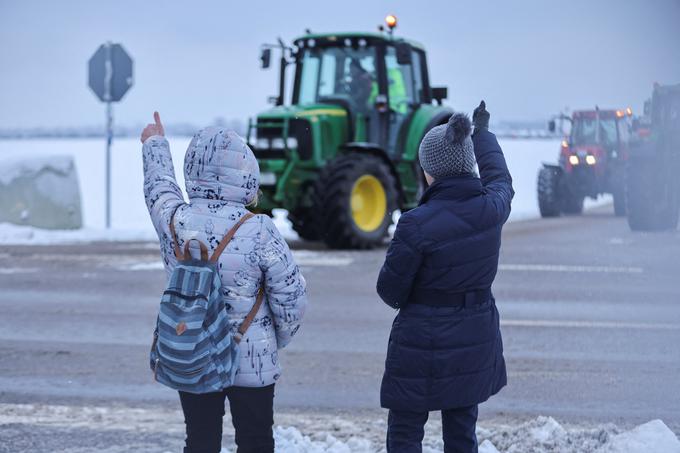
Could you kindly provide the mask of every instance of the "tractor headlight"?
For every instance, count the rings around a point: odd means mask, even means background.
[[[287,148],[290,149],[297,149],[298,147],[298,142],[296,138],[294,137],[288,137],[287,140]]]
[[[594,155],[587,155],[585,159],[587,164],[593,166],[591,165],[595,165],[597,161]]]
[[[569,158],[569,163],[572,165],[578,165],[580,161],[578,156],[576,155],[570,155]]]
[[[271,141],[271,148],[274,149],[284,149],[285,147],[284,141],[283,138],[273,138]]]
[[[256,146],[255,144],[256,149],[269,149],[270,145],[269,140],[266,138],[258,138],[256,141]]]

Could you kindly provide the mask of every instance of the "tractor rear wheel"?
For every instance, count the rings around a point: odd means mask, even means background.
[[[395,180],[388,166],[377,157],[355,153],[339,157],[326,166],[319,179],[326,183],[322,196],[323,239],[330,248],[341,249],[367,249],[381,244],[392,221],[392,214],[397,204],[397,192]]]
[[[539,171],[537,184],[539,208],[540,213],[543,218],[556,217],[560,215],[561,211],[561,205],[559,193],[560,185],[560,171],[552,167],[544,167]]]
[[[655,166],[647,162],[638,162],[636,166],[629,169],[626,187],[627,197],[628,222],[632,231],[657,231],[672,230],[677,228],[680,211],[680,200],[673,196],[667,196],[670,182],[663,177]]]

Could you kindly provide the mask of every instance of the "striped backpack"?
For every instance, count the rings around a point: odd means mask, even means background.
[[[207,246],[199,241],[201,260],[193,259],[188,248],[191,240],[187,241],[182,252],[179,247],[172,217],[170,224],[177,264],[171,275],[166,289],[163,294],[150,354],[150,364],[155,380],[173,389],[196,394],[220,391],[232,385],[239,365],[239,342],[252,322],[263,301],[264,293],[260,290],[255,303],[236,333],[230,331],[228,315],[220,293],[221,283],[217,264],[219,257],[242,224],[252,217],[253,213],[247,213],[230,229],[219,244],[213,255],[209,259]]]

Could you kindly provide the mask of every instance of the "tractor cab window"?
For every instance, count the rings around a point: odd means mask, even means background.
[[[415,49],[412,53],[413,76],[414,82],[414,101],[417,105],[423,103],[425,98],[423,78],[423,69],[422,56],[421,52],[415,51]]]
[[[618,142],[617,133],[617,126],[615,118],[601,118],[599,121],[595,118],[579,118],[574,123],[572,129],[570,142],[575,145],[593,145],[598,144],[615,146]],[[598,122],[599,124],[599,132],[598,129]]]
[[[349,47],[324,47],[304,50],[299,64],[300,76],[299,81],[298,104],[306,104],[330,102],[340,104],[353,111],[366,112],[378,93],[375,60],[375,51],[371,49],[356,49]]]
[[[421,71],[419,59],[412,59],[411,64],[399,64],[395,47],[391,46],[387,46],[385,57],[387,75],[388,89],[389,112],[390,118],[389,122],[388,145],[387,149],[393,153],[399,154],[402,150],[398,149],[399,145],[405,141],[405,132],[408,125],[408,121],[412,112],[417,99],[414,87],[414,66]],[[422,85],[422,76],[419,83]]]
[[[412,64],[404,65],[397,63],[396,49],[392,46],[388,46],[386,54],[386,60],[389,106],[392,111],[407,115],[410,106],[415,102],[413,78],[413,69]]]

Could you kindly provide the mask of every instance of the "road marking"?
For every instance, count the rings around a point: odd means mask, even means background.
[[[38,271],[38,269],[36,268],[0,268],[0,274],[7,275],[19,274],[26,273],[33,273]]]
[[[558,320],[541,320],[501,319],[501,325],[505,327],[527,327],[550,328],[583,328],[606,329],[623,329],[646,330],[680,330],[680,324],[654,323],[637,323],[606,321],[580,321]]]
[[[644,269],[637,267],[623,267],[601,266],[569,265],[534,264],[533,264],[499,264],[499,270],[512,271],[526,271],[549,272],[561,272],[584,273],[613,273],[636,274],[644,273]]]
[[[293,251],[293,256],[296,263],[300,266],[315,267],[313,266],[326,267],[340,267],[347,266],[353,263],[353,258],[346,256],[341,256],[326,252],[304,251]],[[151,271],[164,270],[164,264],[159,260],[151,262],[147,262],[127,263],[116,266],[118,270],[125,271]]]
[[[291,252],[296,263],[300,266],[323,266],[338,267],[347,266],[353,263],[354,259],[349,256],[325,252],[320,252],[304,250],[296,250]]]
[[[160,260],[158,261],[132,264],[126,267],[119,267],[120,270],[139,271],[165,270],[164,265]]]

